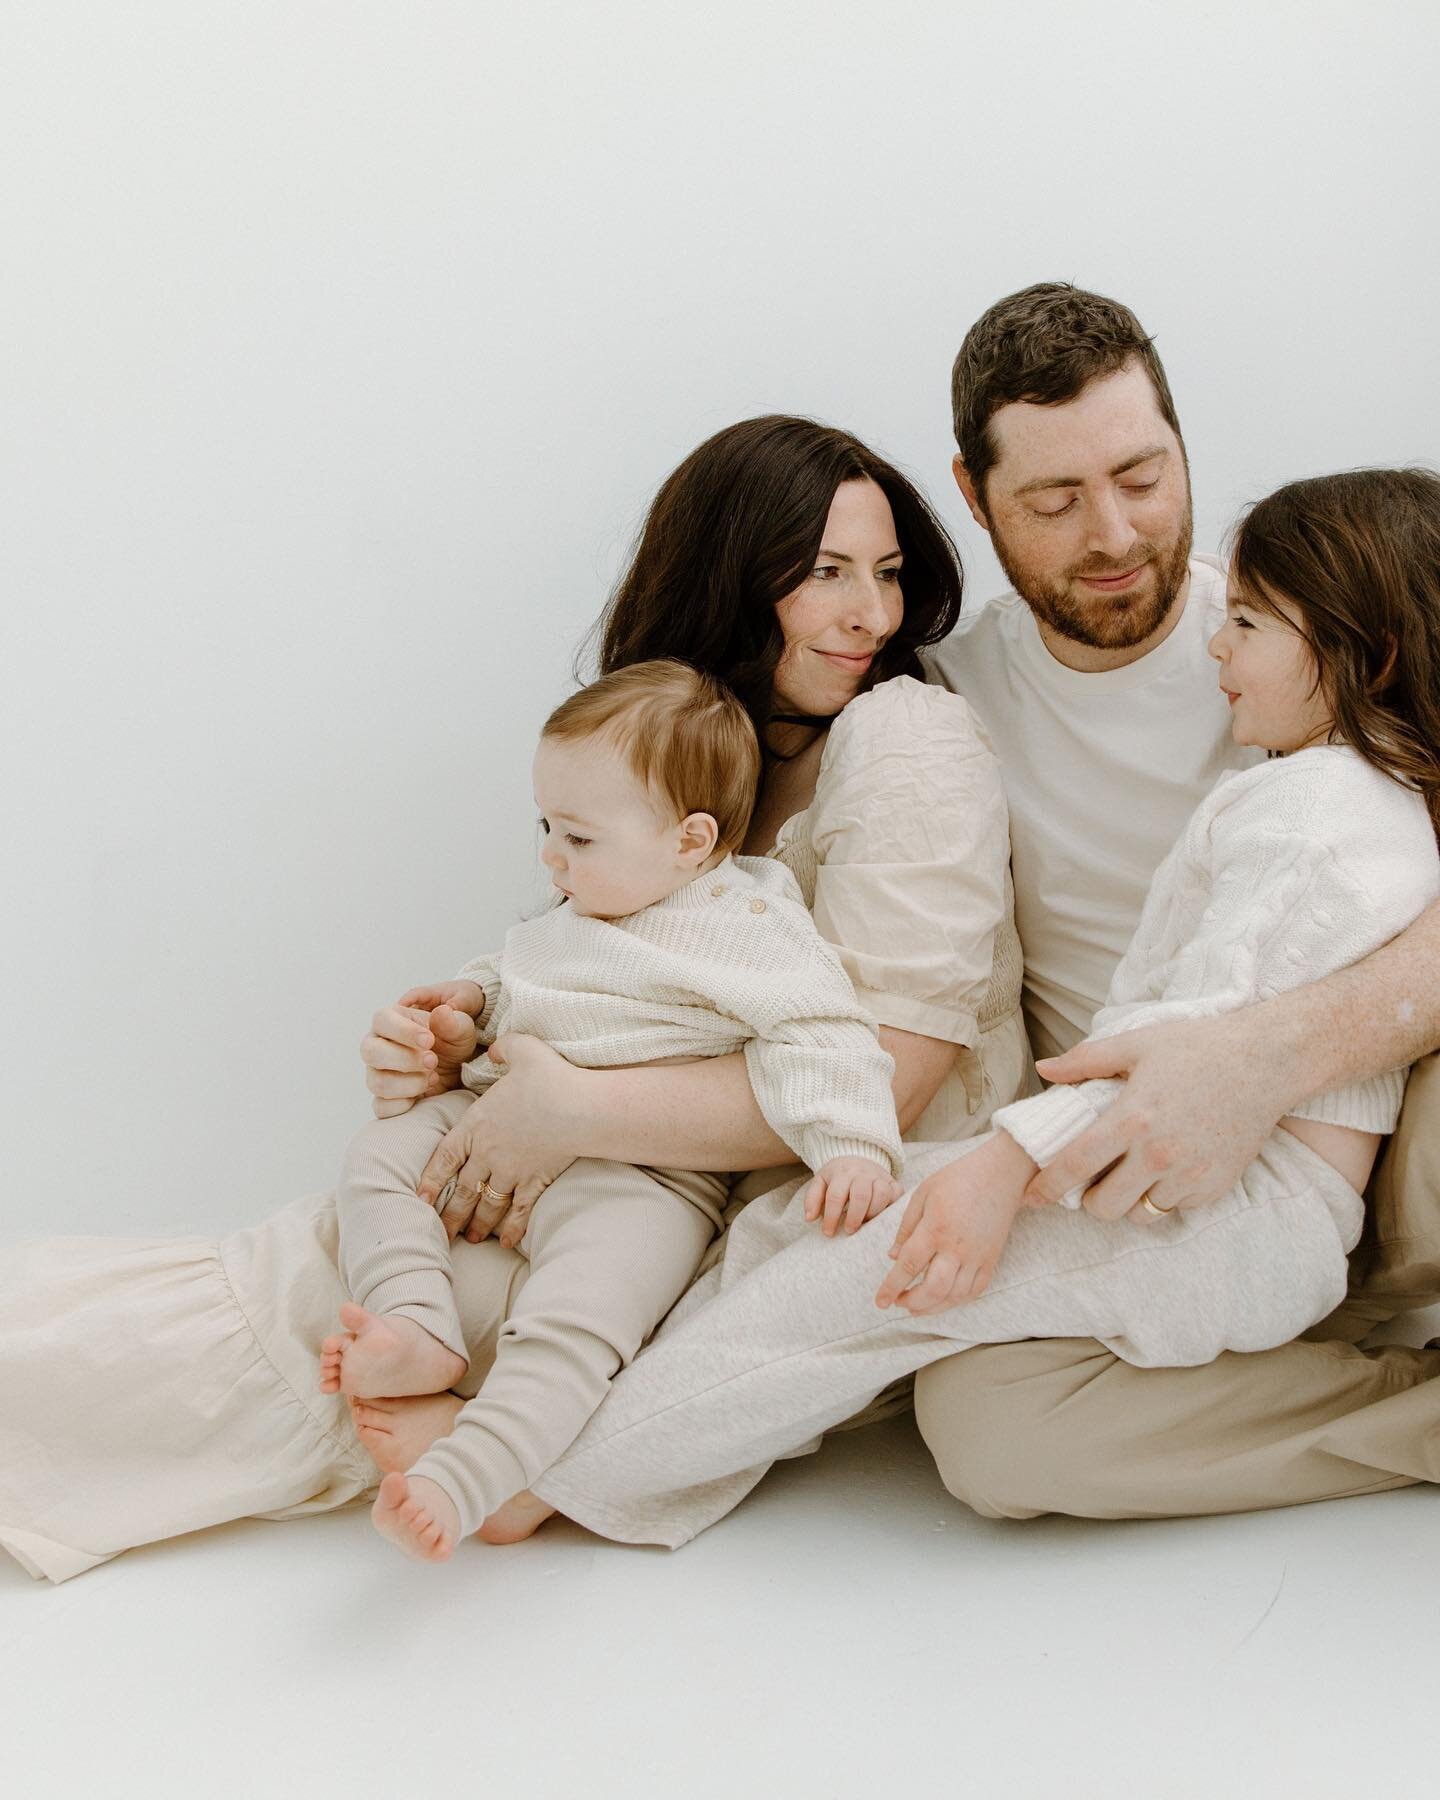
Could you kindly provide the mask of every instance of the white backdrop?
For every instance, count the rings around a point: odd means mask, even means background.
[[[328,1181],[342,1139],[365,1112],[354,1046],[375,1003],[491,944],[534,893],[530,745],[657,481],[703,435],[759,410],[803,411],[850,427],[915,473],[959,531],[977,599],[997,574],[949,485],[948,366],[965,328],[990,300],[1036,279],[1068,278],[1125,298],[1159,337],[1194,461],[1199,541],[1213,543],[1240,503],[1286,477],[1359,462],[1436,459],[1440,15],[1429,0],[968,3],[730,0],[724,5],[150,0],[9,0],[0,23],[0,579],[3,583],[3,1047],[0,1230],[222,1227]]]

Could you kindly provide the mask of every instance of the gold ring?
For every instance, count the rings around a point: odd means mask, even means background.
[[[481,1181],[481,1194],[489,1200],[508,1204],[513,1198],[513,1194],[502,1193],[495,1189],[486,1181]]]
[[[1140,1207],[1154,1219],[1165,1219],[1176,1209],[1174,1207],[1164,1208],[1155,1205],[1147,1191],[1138,1203]]]

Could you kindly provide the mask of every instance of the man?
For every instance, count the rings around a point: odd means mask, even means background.
[[[1128,308],[1062,284],[1041,284],[999,302],[969,332],[954,365],[955,476],[975,519],[989,534],[1014,591],[969,616],[931,659],[934,676],[969,699],[996,743],[1010,802],[1017,922],[1026,958],[1026,1023],[1048,1079],[1128,1076],[1123,1098],[1033,1183],[1041,1200],[1089,1182],[1088,1207],[1111,1219],[1138,1207],[1204,1206],[1230,1186],[1281,1117],[1307,1096],[1415,1059],[1440,1045],[1440,907],[1369,960],[1323,982],[1222,1019],[1131,1034],[1076,1051],[1133,929],[1152,873],[1217,775],[1253,754],[1237,750],[1206,643],[1224,616],[1225,573],[1213,559],[1192,558],[1188,468],[1173,400],[1153,346]],[[1044,1340],[966,1351],[921,1371],[915,1395],[920,1425],[950,1491],[989,1516],[1153,1516],[1275,1506],[1440,1478],[1439,1389],[1416,1390],[1440,1369],[1435,1353],[1352,1347],[1379,1320],[1440,1298],[1440,1060],[1432,1056],[1414,1075],[1401,1123],[1373,1187],[1371,1231],[1355,1260],[1350,1301],[1300,1343],[1185,1370],[1136,1370],[1088,1340]]]

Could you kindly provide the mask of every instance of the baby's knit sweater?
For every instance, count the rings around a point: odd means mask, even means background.
[[[501,953],[477,958],[458,972],[486,990],[481,1043],[511,1031],[535,1035],[578,1066],[597,1068],[719,1056],[743,1050],[753,1091],[768,1124],[811,1170],[845,1153],[872,1157],[898,1173],[902,1153],[891,1088],[892,1067],[834,949],[819,935],[791,873],[772,858],[729,858],[664,899],[628,917],[608,921],[578,914],[567,903],[509,930]],[[481,1091],[503,1072],[482,1054],[463,1070],[464,1085]]]
[[[1316,746],[1222,777],[1199,807],[1155,876],[1130,946],[1114,973],[1106,1004],[1094,1018],[1090,1039],[1162,1022],[1217,1015],[1304,985],[1360,960],[1408,926],[1440,893],[1440,851],[1422,796],[1384,775],[1345,745]],[[1042,1167],[1096,1121],[1120,1091],[1121,1081],[1105,1079],[1055,1087],[999,1110],[993,1118]],[[1312,1098],[1293,1110],[1296,1116],[1383,1134],[1395,1128],[1407,1073],[1402,1067]],[[1065,1197],[1066,1205],[1080,1204],[1079,1190]]]

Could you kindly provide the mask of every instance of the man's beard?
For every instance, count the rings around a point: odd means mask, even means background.
[[[1090,557],[1058,578],[1040,577],[1012,559],[1000,535],[992,530],[992,543],[1007,579],[1040,621],[1065,640],[1104,651],[1135,647],[1156,633],[1170,612],[1187,577],[1193,530],[1193,513],[1188,501],[1179,531],[1170,546],[1141,543],[1118,564],[1112,559]],[[1102,577],[1124,573],[1142,563],[1152,566],[1156,575],[1150,588],[1111,597],[1077,592],[1072,585],[1078,577]]]

